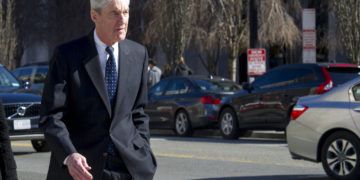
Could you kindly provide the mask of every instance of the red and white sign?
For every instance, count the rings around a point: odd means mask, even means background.
[[[316,63],[316,23],[315,19],[316,17],[316,13],[315,9],[303,9],[303,57],[303,62],[306,63]]]
[[[266,50],[262,48],[257,48],[259,49],[248,49],[247,53],[248,61],[248,76],[258,76],[264,74],[266,71]]]

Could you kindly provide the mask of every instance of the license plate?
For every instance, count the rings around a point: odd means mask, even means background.
[[[14,129],[14,130],[18,130],[31,129],[31,124],[30,119],[24,119],[22,120],[15,120],[13,121]]]

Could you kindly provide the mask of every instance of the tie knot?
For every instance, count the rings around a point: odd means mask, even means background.
[[[106,47],[105,51],[110,55],[113,55],[113,48],[111,46],[107,46],[109,47]]]

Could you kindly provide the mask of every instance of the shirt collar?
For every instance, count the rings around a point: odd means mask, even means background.
[[[105,48],[106,50],[107,45],[101,41],[96,32],[96,28],[94,31],[94,39],[97,49],[101,50],[102,53],[105,53]],[[114,52],[118,52],[118,42],[117,42],[114,44],[110,46],[113,48]]]

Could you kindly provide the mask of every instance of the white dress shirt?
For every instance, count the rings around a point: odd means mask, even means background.
[[[94,33],[94,37],[96,48],[98,52],[100,62],[100,66],[103,74],[104,79],[105,77],[105,75],[106,63],[108,59],[109,55],[105,50],[107,46],[106,44],[101,41],[97,35],[96,30],[95,28]],[[113,52],[116,64],[116,69],[118,73],[119,63],[119,49],[118,42],[110,46],[113,48]]]

